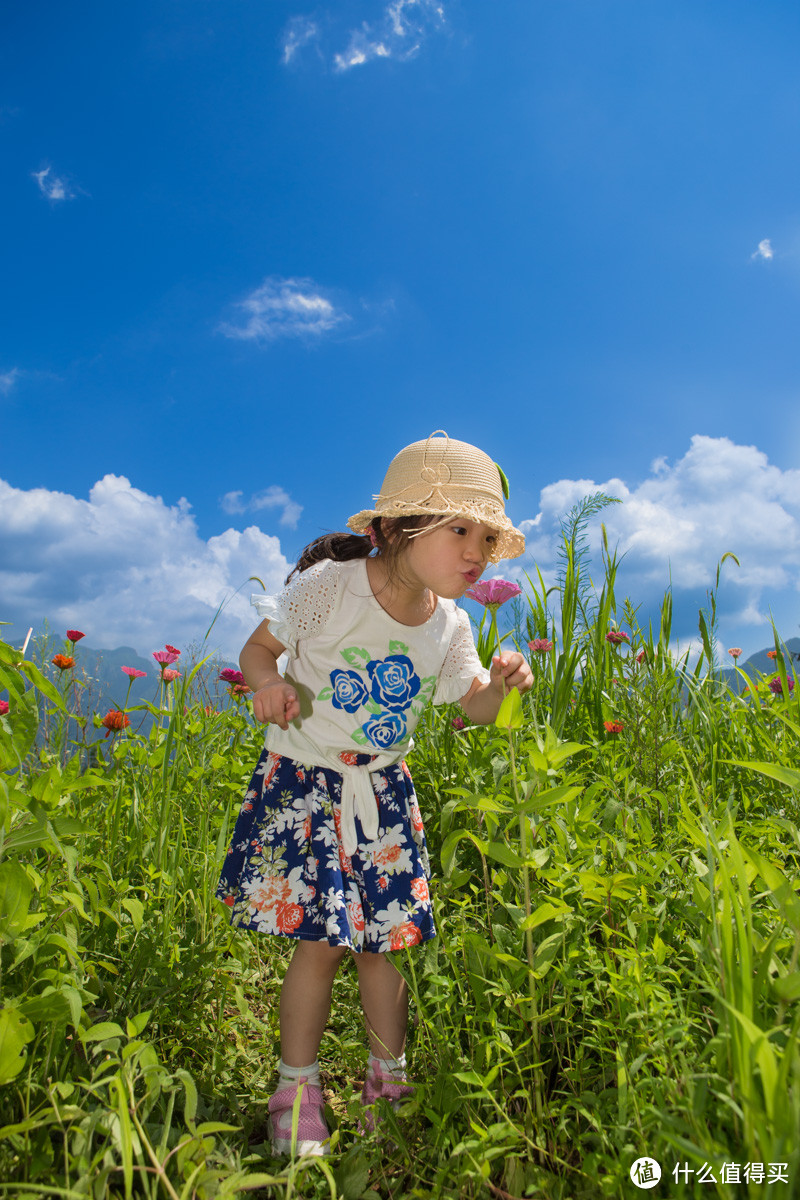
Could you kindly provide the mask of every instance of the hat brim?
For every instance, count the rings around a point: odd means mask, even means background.
[[[482,523],[497,531],[499,537],[489,556],[489,561],[493,563],[522,556],[525,549],[525,537],[502,511],[486,512],[486,504],[478,503],[461,505],[457,508],[434,508],[419,504],[405,503],[399,506],[396,502],[383,509],[362,510],[347,521],[348,529],[362,535],[376,518],[393,519],[416,516],[437,516],[448,520],[462,517],[476,523]]]

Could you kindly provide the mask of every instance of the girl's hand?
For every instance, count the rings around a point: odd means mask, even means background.
[[[283,730],[287,730],[289,722],[300,716],[300,706],[296,690],[282,678],[261,686],[253,695],[253,709],[256,719],[262,723],[275,723]]]
[[[530,667],[526,659],[518,652],[505,652],[493,657],[490,673],[492,685],[502,693],[513,687],[517,688],[521,694],[532,688],[533,678]]]

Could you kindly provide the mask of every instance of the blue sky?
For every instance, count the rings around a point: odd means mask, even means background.
[[[599,487],[625,500],[606,514],[609,534],[625,554],[621,585],[647,613],[672,579],[681,645],[697,635],[697,610],[726,550],[740,557],[722,571],[720,639],[752,651],[770,642],[769,612],[786,638],[797,635],[800,550],[800,337],[800,94],[797,83],[800,8],[791,2],[591,0],[339,0],[314,6],[287,0],[147,0],[129,7],[89,0],[76,7],[29,0],[0,16],[0,139],[4,224],[0,344],[0,606],[15,638],[43,620],[84,629],[94,645],[130,644],[145,653],[164,643],[200,641],[219,603],[226,604],[211,639],[232,656],[251,627],[248,575],[275,587],[304,543],[368,504],[396,450],[438,428],[484,447],[511,479],[510,515],[528,532],[530,554],[503,574],[538,565],[553,578],[559,517],[581,496]]]

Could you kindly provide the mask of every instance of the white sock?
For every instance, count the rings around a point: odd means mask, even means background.
[[[378,1058],[370,1051],[368,1069],[372,1074],[399,1082],[405,1082],[407,1065],[404,1051],[398,1058]]]
[[[286,1065],[283,1060],[279,1060],[279,1090],[289,1087],[296,1088],[301,1078],[309,1084],[317,1087],[321,1087],[319,1064],[317,1058],[310,1066],[302,1067],[294,1067]]]

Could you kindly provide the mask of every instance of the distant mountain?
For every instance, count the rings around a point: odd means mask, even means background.
[[[774,644],[753,654],[743,663],[739,661],[739,667],[751,680],[757,680],[762,675],[772,676],[776,670],[776,662],[768,657],[768,652],[774,649]],[[747,685],[735,668],[722,668],[718,673],[720,678],[725,680],[731,690],[739,695]],[[796,662],[800,661],[800,638],[792,638],[782,644]],[[790,673],[790,665],[787,660],[787,669]]]

